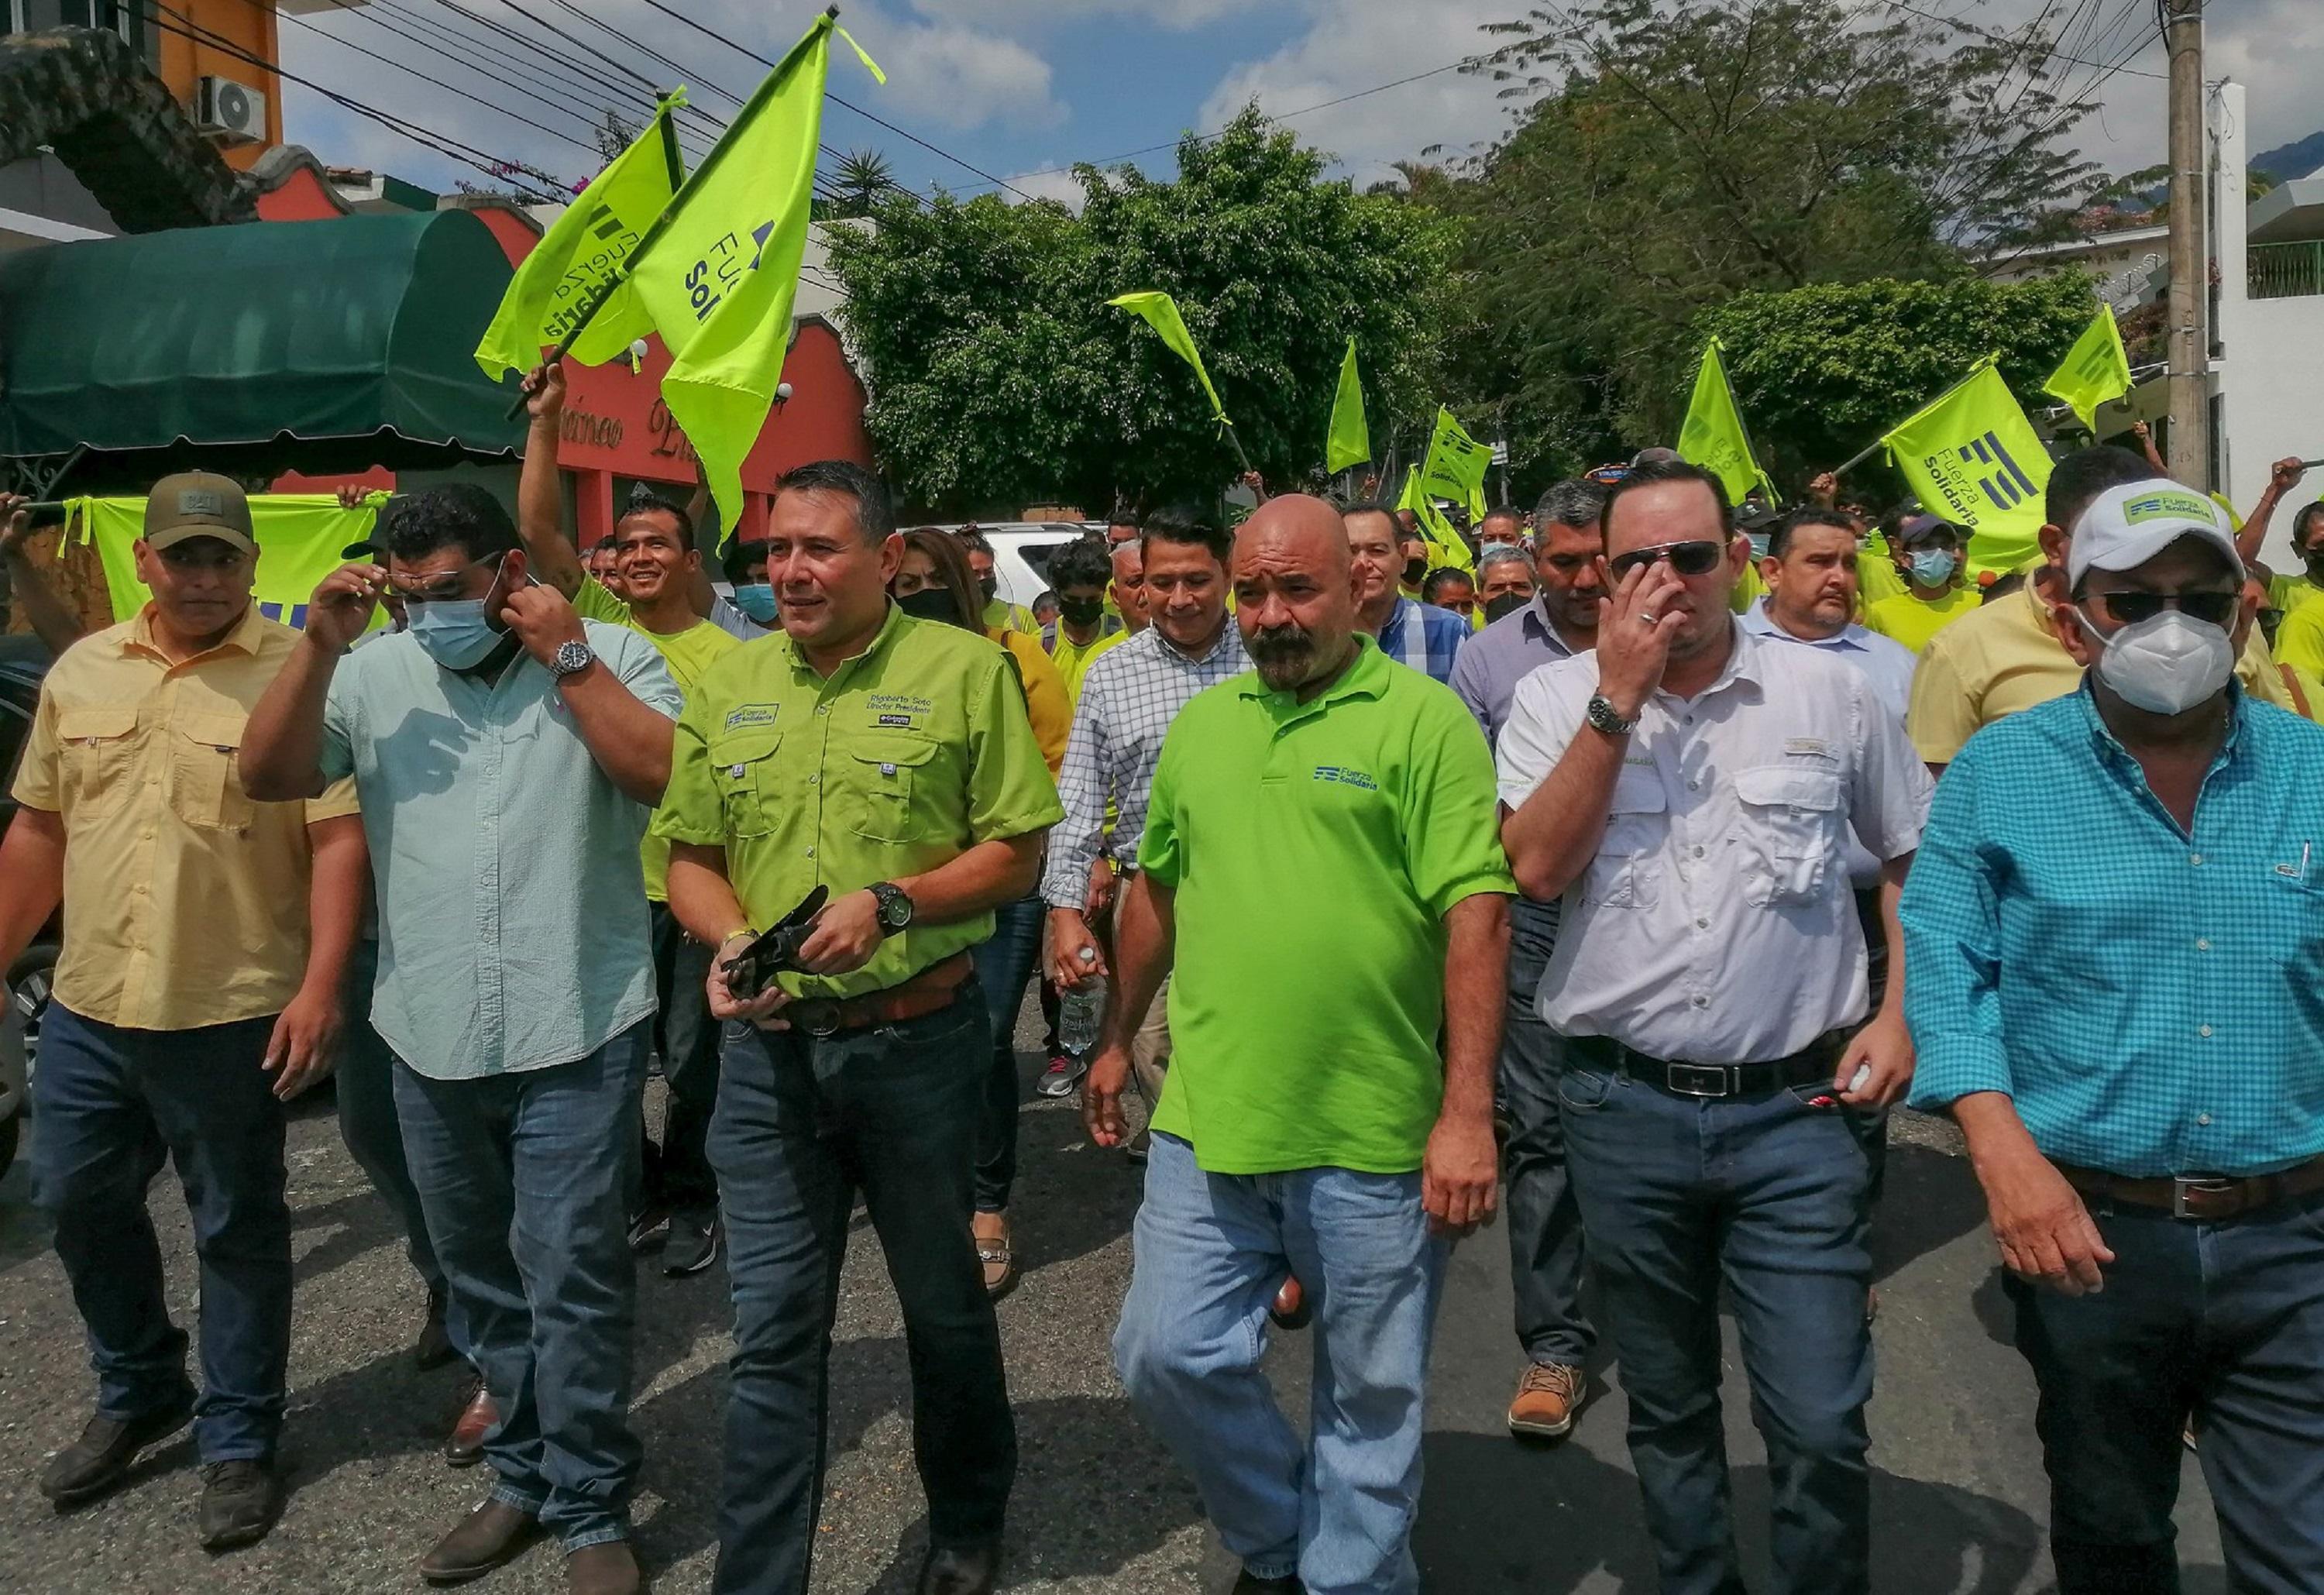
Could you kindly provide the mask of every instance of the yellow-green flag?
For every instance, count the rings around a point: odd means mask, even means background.
[[[1774,485],[1756,460],[1748,432],[1724,368],[1721,340],[1713,337],[1705,346],[1676,447],[1680,457],[1720,477],[1730,503],[1739,504],[1754,487],[1764,491],[1771,502],[1775,497]]]
[[[737,524],[742,510],[741,466],[764,428],[793,333],[791,311],[807,235],[830,41],[836,23],[825,13],[761,84],[659,224],[632,253],[630,280],[675,358],[662,383],[662,399],[697,451],[725,528]]]
[[[1333,474],[1371,458],[1363,395],[1359,374],[1355,338],[1350,337],[1327,432],[1327,472]]]
[[[544,349],[560,344],[600,295],[611,292],[567,351],[584,364],[602,364],[654,327],[651,318],[622,273],[634,250],[671,201],[678,177],[673,171],[677,145],[668,132],[671,116],[687,101],[682,88],[665,99],[646,129],[581,192],[517,269],[474,355],[489,378],[500,382],[511,368],[527,372],[540,360]]]
[[[253,495],[249,500],[254,530],[260,550],[252,595],[262,615],[301,630],[314,587],[345,561],[344,550],[372,537],[382,493],[352,511],[341,508],[335,493]],[[69,534],[97,549],[115,620],[127,620],[138,613],[152,595],[136,574],[134,544],[142,537],[145,499],[141,497],[86,497],[69,502]],[[383,613],[374,617],[374,625],[384,624]]]
[[[1447,408],[1442,408],[1418,476],[1423,493],[1460,501],[1470,508],[1472,519],[1482,515],[1484,479],[1491,458],[1491,448],[1472,439]]]
[[[2052,465],[2047,450],[1997,369],[1997,354],[1980,360],[1963,381],[1883,437],[1893,461],[1925,509],[1970,530],[1969,562],[1973,570],[2015,570],[2039,555],[2038,531],[2044,520],[2043,493]]]
[[[1436,506],[1430,493],[1425,487],[1425,469],[1416,466],[1408,471],[1397,508],[1413,510],[1428,549],[1428,566],[1432,569],[1448,567],[1473,571],[1473,558],[1466,543]]]
[[[1214,418],[1222,427],[1231,425],[1173,298],[1158,290],[1122,294],[1107,301],[1111,306],[1127,309],[1146,320],[1167,346],[1191,365],[1213,408]]]
[[[2068,403],[2084,425],[2096,432],[2095,414],[2100,406],[2128,392],[2133,385],[2128,360],[2116,318],[2110,307],[2101,305],[2089,327],[2079,337],[2058,367],[2045,382],[2042,391]]]

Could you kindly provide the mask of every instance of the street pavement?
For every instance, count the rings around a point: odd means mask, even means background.
[[[300,1106],[290,1136],[299,1282],[286,1456],[293,1489],[282,1523],[262,1545],[213,1559],[194,1543],[198,1474],[184,1435],[152,1454],[113,1498],[60,1515],[32,1487],[44,1458],[79,1432],[92,1391],[78,1326],[20,1166],[0,1184],[0,1591],[228,1595],[418,1590],[413,1563],[486,1489],[484,1472],[448,1470],[436,1451],[459,1397],[456,1370],[416,1373],[408,1355],[422,1302],[386,1213],[341,1147],[326,1102]],[[1900,1115],[1877,1234],[1877,1391],[1872,1408],[1876,1590],[1895,1595],[2026,1595],[2052,1588],[2043,1536],[2047,1500],[2031,1422],[2033,1387],[2006,1338],[2006,1312],[1974,1185],[1946,1126]],[[1002,1584],[1015,1590],[1186,1594],[1225,1590],[1235,1572],[1205,1528],[1196,1494],[1130,1410],[1110,1369],[1108,1340],[1129,1276],[1136,1171],[1086,1145],[1068,1105],[1028,1102],[1014,1221],[1024,1283],[1000,1308],[1022,1453]],[[1621,1434],[1624,1406],[1602,1351],[1578,1433],[1563,1445],[1518,1445],[1499,1424],[1517,1373],[1506,1232],[1496,1227],[1461,1245],[1451,1266],[1434,1357],[1417,1557],[1432,1594],[1651,1595],[1656,1586]],[[857,1215],[831,1365],[831,1482],[817,1538],[816,1593],[908,1595],[926,1542],[926,1518],[911,1462],[907,1366],[900,1323],[869,1224]],[[635,1418],[648,1457],[634,1516],[638,1545],[663,1595],[707,1590],[714,1555],[726,1321],[724,1269],[677,1281],[641,1269]],[[1739,1527],[1754,1588],[1766,1588],[1766,1471],[1734,1355],[1731,1323],[1726,1406]],[[2191,1457],[2179,1511],[2187,1595],[2224,1592],[2216,1529]],[[152,1197],[180,1323],[194,1320],[194,1272],[183,1199],[166,1174]],[[562,1561],[547,1546],[473,1587],[484,1595],[562,1590]],[[1269,1365],[1295,1421],[1305,1417],[1308,1335],[1277,1336]]]

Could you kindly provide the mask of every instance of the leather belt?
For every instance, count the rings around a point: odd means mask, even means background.
[[[864,995],[840,999],[802,999],[785,1004],[774,1017],[789,1028],[817,1037],[899,1022],[939,1011],[955,1000],[964,984],[974,975],[972,955],[963,952],[921,972],[896,986]]]
[[[1604,1037],[1570,1037],[1566,1043],[1576,1061],[1611,1072],[1671,1095],[1692,1099],[1712,1100],[1760,1096],[1799,1084],[1831,1083],[1848,1031],[1834,1028],[1795,1053],[1781,1059],[1733,1065],[1713,1065],[1651,1057]]]
[[[2324,1157],[2275,1173],[2242,1178],[2204,1176],[2133,1177],[2069,1165],[2057,1165],[2068,1183],[2084,1195],[2166,1212],[2176,1219],[2207,1222],[2234,1219],[2324,1189]]]

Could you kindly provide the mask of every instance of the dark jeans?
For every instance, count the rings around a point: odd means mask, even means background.
[[[1538,984],[1554,945],[1560,905],[1518,899],[1512,901],[1505,1031],[1499,1063],[1499,1091],[1513,1124],[1503,1158],[1517,1338],[1531,1361],[1579,1366],[1584,1362],[1597,1337],[1580,1304],[1584,1262],[1584,1230],[1568,1175],[1556,1086],[1564,1058],[1564,1041],[1539,1019],[1536,1003]]]
[[[409,1168],[393,1090],[393,1055],[369,1023],[379,951],[375,938],[362,938],[349,959],[346,1020],[333,1076],[338,1122],[343,1142],[378,1194],[388,1203],[406,1238],[407,1255],[432,1295],[442,1295],[446,1280],[427,1234],[424,1214]],[[456,1348],[463,1344],[462,1332],[447,1318],[447,1327]]]
[[[474,1079],[431,1080],[398,1059],[394,1085],[413,1177],[475,1361],[500,1412],[484,1449],[498,1477],[494,1498],[537,1515],[568,1550],[627,1536],[626,1514],[641,1453],[629,1423],[635,1276],[627,1239],[624,1186],[636,1141],[650,1024],[642,1020],[584,1058],[560,1065]]]
[[[996,1321],[970,1238],[975,1111],[991,1041],[982,991],[972,981],[955,1003],[918,1019],[822,1038],[730,1025],[720,1103],[710,1138],[727,1228],[735,1321],[715,1590],[723,1595],[804,1595],[824,1485],[831,1335],[853,1202],[861,1192],[902,1310],[912,1383],[915,1452],[935,1544],[968,1544],[998,1538],[1016,1465],[1016,1446]]]
[[[976,979],[984,994],[991,1028],[991,1065],[984,1078],[977,1129],[974,1203],[976,1212],[999,1212],[1007,1209],[1017,1170],[1020,1091],[1014,1045],[1015,1024],[1025,987],[1038,957],[1045,928],[1046,905],[1038,893],[998,908],[994,935],[973,950]]]
[[[1844,1109],[1808,1107],[1814,1085],[1733,1101],[1683,1100],[1627,1079],[1569,1063],[1559,1087],[1569,1161],[1629,1408],[1628,1438],[1665,1595],[1741,1595],[1745,1589],[1735,1548],[1720,1406],[1720,1286],[1731,1294],[1756,1423],[1768,1453],[1773,1507],[1771,1590],[1779,1595],[1850,1595],[1868,1588],[1868,1479],[1864,1411],[1874,1373],[1865,1313],[1871,1266],[1865,1242],[1868,1172],[1864,1145]]]
[[[270,1017],[180,1031],[131,1030],[98,1023],[51,1004],[31,1092],[36,1119],[32,1157],[36,1203],[55,1221],[54,1243],[84,1322],[98,1386],[97,1413],[125,1420],[180,1403],[188,1395],[187,1336],[169,1317],[163,1266],[145,1194],[165,1161],[174,1158],[190,1212],[199,1270],[201,1386],[193,1432],[203,1463],[272,1457],[284,1414],[292,1294],[290,1222],[285,1194],[284,1118],[261,1062],[275,1020]]]
[[[2240,1595],[2312,1595],[2324,1589],[2324,1194],[2315,1194],[2228,1222],[2190,1222],[2137,1207],[2093,1204],[2093,1217],[2115,1258],[2101,1292],[2073,1298],[2009,1277],[2018,1342],[2040,1386],[2037,1423],[2052,1486],[2052,1551],[2061,1595],[2177,1595],[2172,1514],[2181,1480],[2182,1423],[2191,1411],[2199,1435],[2198,1453],[2218,1520],[2229,1589]]]
[[[658,1003],[653,1036],[669,1093],[661,1144],[657,1148],[641,1127],[641,1190],[628,1204],[633,1215],[653,1207],[679,1211],[715,1210],[719,1192],[706,1153],[707,1132],[717,1100],[720,1046],[719,1024],[709,1016],[705,985],[715,951],[688,937],[664,902],[650,903]]]

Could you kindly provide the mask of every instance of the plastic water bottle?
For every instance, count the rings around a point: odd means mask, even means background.
[[[1059,1036],[1064,1049],[1077,1059],[1086,1059],[1097,1045],[1109,985],[1102,975],[1087,975],[1081,985],[1063,994],[1060,1006]],[[1093,965],[1096,961],[1096,949],[1085,945],[1079,954],[1084,965]]]

